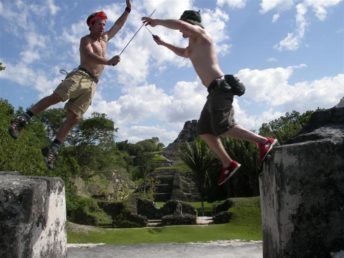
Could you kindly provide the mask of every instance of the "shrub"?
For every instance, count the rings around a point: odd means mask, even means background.
[[[234,202],[230,199],[226,199],[226,200],[219,204],[214,208],[214,214],[221,213],[219,212],[228,211],[232,206],[233,208]]]
[[[69,211],[69,220],[72,222],[79,223],[77,224],[92,225],[96,226],[103,225],[111,225],[112,221],[111,217],[104,212],[98,205],[96,201],[94,199],[81,197],[77,197],[77,198],[74,203],[74,209],[70,210]]]
[[[196,216],[190,214],[180,215],[177,214],[173,215],[167,215],[162,217],[162,225],[193,225],[197,224],[196,220]]]
[[[114,227],[123,228],[140,227],[144,227],[146,226],[148,222],[147,218],[143,216],[130,213],[128,210],[123,210],[120,214],[113,218],[113,222],[112,226]]]
[[[231,220],[232,216],[232,213],[227,211],[223,211],[218,213],[214,216],[213,217],[213,223],[216,224],[222,224],[227,223]]]

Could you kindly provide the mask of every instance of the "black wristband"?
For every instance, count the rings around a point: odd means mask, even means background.
[[[125,12],[131,13],[129,12],[131,12],[131,8],[127,7],[125,8]]]

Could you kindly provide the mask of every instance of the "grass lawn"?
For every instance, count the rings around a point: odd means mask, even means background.
[[[233,198],[234,206],[229,210],[234,214],[232,219],[228,224],[208,225],[204,226],[198,225],[156,227],[152,228],[110,229],[96,228],[85,231],[74,231],[68,230],[68,243],[95,243],[118,244],[156,243],[179,242],[177,243],[190,242],[202,242],[220,240],[229,240],[233,239],[250,240],[262,240],[261,218],[259,197],[253,197],[251,198]],[[200,203],[195,203],[195,207],[199,207]],[[213,204],[206,204],[209,207]]]

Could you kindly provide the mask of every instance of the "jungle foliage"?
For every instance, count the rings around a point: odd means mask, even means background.
[[[65,116],[65,109],[55,108],[49,109],[34,117],[17,140],[13,140],[7,132],[11,119],[24,111],[21,107],[17,110],[6,100],[0,98],[0,171],[19,171],[24,175],[53,176],[61,177],[65,181],[67,205],[67,215],[70,220],[75,222],[82,214],[95,215],[99,224],[106,223],[109,218],[101,212],[94,200],[101,198],[107,201],[122,201],[137,189],[141,189],[140,194],[152,199],[152,192],[148,193],[147,184],[152,191],[155,182],[151,181],[149,176],[152,171],[157,172],[166,160],[161,154],[165,146],[155,137],[134,143],[126,141],[115,142],[116,133],[121,129],[115,127],[115,123],[104,114],[94,113],[90,118],[84,119],[71,131],[60,151],[55,170],[48,170],[45,165],[40,150],[51,142]],[[231,156],[242,164],[240,172],[222,187],[217,187],[217,179],[220,166],[219,162],[209,150],[205,143],[198,139],[193,142],[188,143],[182,148],[181,159],[193,176],[204,201],[210,201],[223,200],[229,197],[250,196],[259,195],[258,183],[259,165],[257,158],[258,154],[256,146],[248,142],[228,138],[223,140],[224,145]],[[266,136],[272,136],[277,138],[282,145],[298,133],[308,120],[313,112],[309,111],[302,114],[294,111],[263,125],[257,133]],[[80,187],[75,181],[80,180],[86,185],[97,180],[100,189],[106,194],[95,197],[88,193],[80,191]],[[107,182],[120,180],[122,195],[106,196]],[[104,182],[102,186],[99,182]]]

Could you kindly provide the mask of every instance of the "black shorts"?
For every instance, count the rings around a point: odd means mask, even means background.
[[[232,105],[233,101],[233,94],[229,85],[224,79],[216,79],[209,85],[208,90],[209,93],[207,97],[207,100],[204,106],[197,124],[198,134],[210,134],[218,136],[226,132],[236,124],[234,118],[234,110]]]

